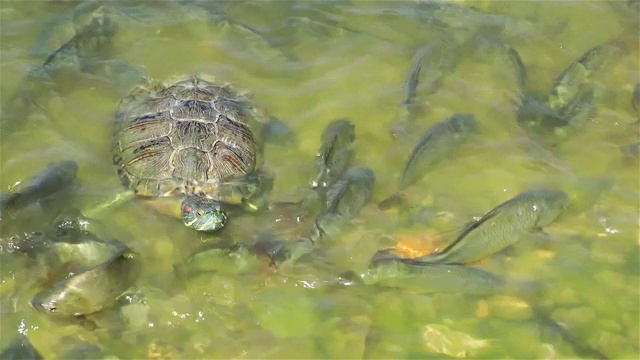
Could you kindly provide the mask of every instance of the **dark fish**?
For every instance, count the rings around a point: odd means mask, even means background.
[[[640,156],[640,141],[635,143],[623,146],[620,147],[621,150],[625,158],[631,159],[635,159],[637,160]]]
[[[601,72],[611,60],[619,57],[626,51],[626,47],[622,39],[614,39],[589,50],[576,60],[558,76],[550,92],[548,103],[551,109],[559,113],[568,106],[576,101],[585,91],[592,90],[591,82],[594,76]]]
[[[296,217],[299,222],[309,218],[315,217],[325,210],[326,204],[326,189],[315,188],[317,189],[312,190],[307,193],[298,204],[298,212]]]
[[[31,300],[32,306],[41,312],[65,316],[82,316],[92,314],[113,306],[116,302],[117,298],[133,285],[141,270],[139,255],[130,249],[126,248],[122,250],[110,259],[88,270],[73,275],[36,294]]]
[[[289,16],[284,22],[284,27],[288,34],[294,33],[299,33],[306,38],[328,39],[343,36],[346,34],[353,35],[361,34],[345,27],[343,27],[334,20],[329,19],[317,20],[308,17],[294,16]]]
[[[351,219],[357,216],[361,209],[371,200],[375,177],[373,171],[367,167],[352,167],[336,182],[328,187],[324,201],[323,210],[315,219],[307,236],[299,239],[290,241],[268,237],[259,241],[260,253],[271,258],[272,263],[276,264],[288,260],[293,261],[310,254],[316,249],[315,244],[320,241],[326,241],[337,235]]]
[[[29,341],[26,335],[20,334],[15,337],[7,347],[0,354],[0,359],[5,360],[40,360],[44,358],[41,355],[33,346]]]
[[[418,50],[413,59],[409,74],[405,83],[405,98],[402,103],[402,108],[398,117],[398,122],[391,128],[391,134],[396,138],[406,138],[417,131],[421,131],[421,128],[416,126],[416,120],[423,111],[416,103],[416,99],[418,90],[423,96],[430,96],[439,90],[446,76],[452,73],[462,61],[469,58],[488,43],[487,32],[470,29],[466,27],[458,31],[444,31],[439,39]]]
[[[402,105],[405,110],[404,114],[409,117],[411,113],[411,109],[415,104],[416,96],[419,79],[422,68],[423,61],[428,54],[432,51],[435,45],[431,45],[418,50],[412,59],[410,71],[409,71],[405,85],[405,98],[402,102]]]
[[[348,119],[339,119],[331,122],[324,130],[321,137],[321,145],[316,156],[317,165],[319,169],[319,173],[311,183],[312,188],[325,187],[334,182],[348,167],[353,157],[353,144],[355,140],[355,125]]]
[[[505,53],[507,62],[513,66],[516,73],[517,85],[521,92],[527,91],[526,90],[528,82],[528,76],[526,68],[522,59],[518,51],[514,48],[506,44],[502,45],[502,51]]]
[[[476,268],[459,265],[434,264],[424,265],[418,265],[404,262],[399,259],[391,259],[378,262],[373,262],[367,272],[361,276],[364,284],[403,289],[423,293],[457,293],[479,295],[485,295],[497,292],[504,286],[504,281],[491,273]]]
[[[518,120],[521,125],[534,139],[551,146],[555,145],[592,120],[596,114],[596,109],[594,101],[594,89],[593,80],[603,72],[612,60],[620,57],[628,51],[624,38],[617,38],[589,50],[565,69],[557,78],[546,100],[528,93],[523,99],[518,115]]]
[[[603,360],[609,359],[610,358],[598,350],[591,347],[578,339],[563,326],[551,318],[550,314],[539,306],[533,303],[529,302],[532,310],[537,320],[547,327],[558,333],[565,341],[571,345],[577,355],[583,358],[591,358]]]
[[[552,147],[557,145],[571,136],[579,129],[585,126],[596,116],[597,110],[593,98],[593,93],[592,89],[587,89],[575,98],[563,108],[558,111],[553,110],[547,103],[538,100],[529,93],[524,98],[518,113],[518,120],[520,124],[532,140],[534,140],[544,147]]]
[[[217,246],[201,250],[189,256],[183,263],[174,265],[174,270],[178,276],[182,278],[199,274],[199,273],[212,272],[227,274],[237,275],[251,271],[260,265],[260,262],[252,248],[243,244],[235,244],[231,246]]]
[[[244,210],[252,212],[258,211],[267,207],[267,202],[273,188],[274,174],[264,169],[260,169],[248,175],[236,176],[229,177],[219,184],[218,192],[221,200],[228,204],[236,205],[240,205]]]
[[[398,123],[394,125],[391,131],[394,137],[408,134],[413,130],[415,119],[420,111],[416,103],[417,91],[419,84],[425,96],[435,93],[440,87],[444,78],[458,63],[457,57],[460,52],[451,45],[451,41],[445,40],[438,40],[418,50],[412,60],[410,69],[405,82],[405,97],[401,105],[402,106],[398,118]],[[426,73],[422,73],[423,67],[427,69]]]
[[[100,6],[95,10],[86,14],[82,19],[83,24],[76,27],[76,34],[67,42],[48,56],[42,65],[48,72],[70,67],[75,68],[83,72],[93,73],[96,70],[92,68],[94,61],[100,52],[105,52],[109,50],[109,46],[112,38],[115,33],[115,25],[108,12],[108,8]]]
[[[7,210],[14,211],[43,199],[69,186],[74,180],[77,174],[78,166],[76,162],[71,160],[67,160],[48,165],[46,169],[36,175],[19,190],[9,194],[0,195],[0,211],[3,212]]]
[[[565,192],[557,190],[539,189],[525,192],[501,204],[465,228],[450,245],[440,252],[411,260],[412,263],[419,264],[441,263],[452,264],[463,264],[479,260],[497,252],[517,242],[523,234],[539,229],[549,224],[562,214],[569,204],[569,197]]]
[[[45,47],[45,49],[35,49],[36,55],[41,55],[46,51],[47,57],[42,63],[32,67],[28,70],[15,92],[2,105],[2,126],[19,125],[20,120],[28,118],[32,113],[46,111],[42,105],[46,98],[57,92],[66,81],[56,81],[65,77],[69,72],[59,73],[60,70],[69,70],[73,73],[78,71],[93,73],[97,72],[97,56],[110,51],[110,42],[115,30],[113,23],[108,15],[105,7],[100,7],[96,10],[93,5],[81,4],[73,15],[58,19],[54,23],[43,28],[39,47]],[[57,42],[54,49],[42,45],[50,42],[52,37],[59,34],[61,27],[70,31],[65,31],[63,43]]]
[[[544,146],[544,135],[552,134],[556,129],[570,125],[569,119],[553,110],[538,96],[532,93],[527,89],[528,79],[528,75],[527,70],[521,57],[516,49],[506,44],[502,44],[501,51],[508,65],[515,71],[517,83],[518,91],[516,102],[518,107],[517,116],[517,121],[528,136],[524,138],[523,149],[530,154],[533,160],[532,164],[538,166],[540,165],[555,171],[568,172],[566,168],[558,158]]]
[[[477,132],[477,127],[475,117],[471,114],[456,114],[449,118],[432,126],[422,137],[413,149],[398,181],[398,191],[381,202],[378,207],[385,209],[390,207],[398,202],[402,191],[414,184],[429,173],[435,166],[448,157],[463,144],[464,144],[471,135]]]
[[[403,190],[416,182],[421,178],[434,166],[451,154],[455,149],[466,141],[471,134],[477,132],[477,126],[475,118],[472,114],[457,114],[431,127],[423,136],[413,150],[406,164],[398,183],[399,190]]]
[[[271,36],[260,29],[232,19],[221,6],[219,2],[209,1],[203,2],[199,1],[184,5],[205,9],[208,13],[211,27],[214,32],[219,32],[232,41],[236,41],[245,45],[245,49],[249,49],[261,53],[263,59],[276,60],[284,62],[293,61],[297,61],[297,57],[272,40]],[[193,9],[186,9],[187,14],[193,13]]]
[[[503,37],[507,34],[517,33],[521,36],[525,36],[535,31],[534,25],[528,20],[513,17],[512,15],[496,14],[485,12],[473,6],[469,6],[452,1],[421,1],[417,3],[415,11],[416,15],[423,20],[433,24],[435,27],[447,30],[452,33],[459,33],[465,31],[482,34],[495,38],[498,37]]]
[[[590,88],[583,91],[561,110],[559,114],[561,118],[566,119],[566,121],[570,126],[570,128],[579,129],[585,125],[595,117],[597,110],[594,101],[594,92],[592,88]],[[560,137],[564,134],[558,132],[557,128],[555,135]]]
[[[527,96],[528,76],[527,69],[518,51],[510,45],[501,42],[492,43],[491,49],[496,49],[501,61],[500,66],[504,69],[503,73],[510,72],[512,77],[514,77],[516,84],[516,92],[514,102],[518,107],[522,106],[523,97]]]
[[[267,123],[263,125],[262,131],[265,137],[265,142],[267,142],[284,146],[291,146],[295,145],[297,141],[293,130],[291,127],[281,120],[273,117],[272,116]]]
[[[326,196],[326,209],[316,219],[315,224],[312,229],[309,238],[314,242],[322,238],[330,238],[336,235],[340,228],[350,220],[354,218],[360,211],[371,199],[375,180],[375,176],[372,170],[367,167],[353,167],[346,172],[341,178],[328,189]]]
[[[109,356],[104,352],[99,344],[93,343],[88,339],[84,340],[80,338],[72,336],[63,336],[56,345],[56,350],[60,359],[101,359]]]
[[[379,204],[380,208],[387,208],[396,203],[399,198],[399,193],[418,181],[436,166],[437,164],[451,156],[458,147],[467,141],[470,136],[477,132],[477,125],[473,114],[457,114],[433,126],[426,132],[413,149],[411,154],[398,181],[398,191]]]

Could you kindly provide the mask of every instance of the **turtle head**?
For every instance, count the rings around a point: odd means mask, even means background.
[[[188,196],[183,200],[181,208],[181,216],[182,220],[185,225],[198,231],[214,231],[220,229],[225,226],[227,219],[226,212],[222,209],[221,202],[215,200],[194,196]]]

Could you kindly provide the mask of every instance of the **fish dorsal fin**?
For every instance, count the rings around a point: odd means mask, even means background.
[[[466,225],[466,226],[460,233],[453,242],[439,253],[444,253],[450,249],[458,243],[474,230],[481,226],[483,224],[495,217],[498,213],[497,209],[494,209],[489,212],[476,221],[474,221]]]

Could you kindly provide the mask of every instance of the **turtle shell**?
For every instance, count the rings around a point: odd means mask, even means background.
[[[233,91],[229,85],[218,84],[198,76],[192,76],[163,84],[156,83],[136,88],[120,102],[115,116],[116,124],[113,140],[113,160],[123,185],[141,196],[169,196],[182,194],[200,196],[220,200],[219,184],[228,178],[236,178],[253,173],[256,169],[261,147],[259,130],[264,118],[246,97]]]

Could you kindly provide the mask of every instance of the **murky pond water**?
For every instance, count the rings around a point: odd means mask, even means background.
[[[406,191],[401,209],[383,210],[369,203],[341,236],[326,246],[326,256],[341,268],[363,273],[375,251],[402,242],[414,247],[438,234],[449,235],[499,204],[532,187],[547,186],[564,189],[580,208],[545,228],[545,234],[526,235],[519,243],[474,265],[512,281],[533,281],[545,288],[531,300],[518,293],[480,296],[457,293],[425,293],[364,285],[330,286],[315,280],[323,276],[312,266],[293,269],[265,267],[240,277],[209,273],[184,281],[174,276],[174,266],[204,244],[224,240],[247,241],[270,226],[249,215],[230,220],[229,229],[215,236],[198,233],[134,200],[95,218],[101,237],[115,237],[140,253],[143,266],[132,301],[94,318],[96,329],[53,320],[29,306],[29,300],[42,286],[29,280],[45,272],[1,253],[0,312],[0,348],[4,348],[19,331],[25,333],[44,358],[420,358],[449,356],[479,358],[560,358],[591,356],[590,348],[614,358],[638,358],[640,350],[639,237],[639,169],[637,156],[623,154],[619,147],[638,142],[638,112],[632,105],[633,91],[640,79],[638,43],[638,6],[633,2],[458,2],[447,4],[407,1],[113,2],[116,30],[109,52],[160,80],[183,74],[206,73],[249,93],[269,114],[285,123],[296,134],[294,143],[268,143],[264,163],[276,176],[272,197],[291,199],[296,190],[309,185],[322,130],[332,119],[349,118],[356,124],[355,163],[368,166],[377,174],[373,197],[376,204],[394,192],[405,162],[418,138],[431,126],[456,113],[474,113],[481,136]],[[108,76],[75,70],[63,71],[39,89],[25,110],[14,95],[25,87],[25,74],[68,40],[74,25],[72,15],[80,3],[4,1],[0,4],[1,56],[0,192],[9,192],[51,162],[72,158],[79,164],[79,188],[71,206],[88,210],[123,191],[112,164],[111,141],[114,109],[127,90],[126,74]],[[496,44],[507,44],[518,51],[528,72],[528,91],[548,94],[558,75],[588,50],[619,36],[630,39],[627,51],[615,57],[593,79],[595,114],[563,141],[533,153],[517,120],[519,88],[513,67],[495,52]],[[459,55],[445,63],[426,62],[420,72],[416,101],[418,110],[411,121],[417,133],[394,137],[390,133],[402,119],[405,83],[415,53],[438,40]],[[46,226],[36,217],[25,230],[4,222],[0,238]],[[532,301],[573,336],[573,343],[551,322],[532,311]],[[433,88],[426,80],[443,72]],[[604,192],[596,183],[610,184]]]

